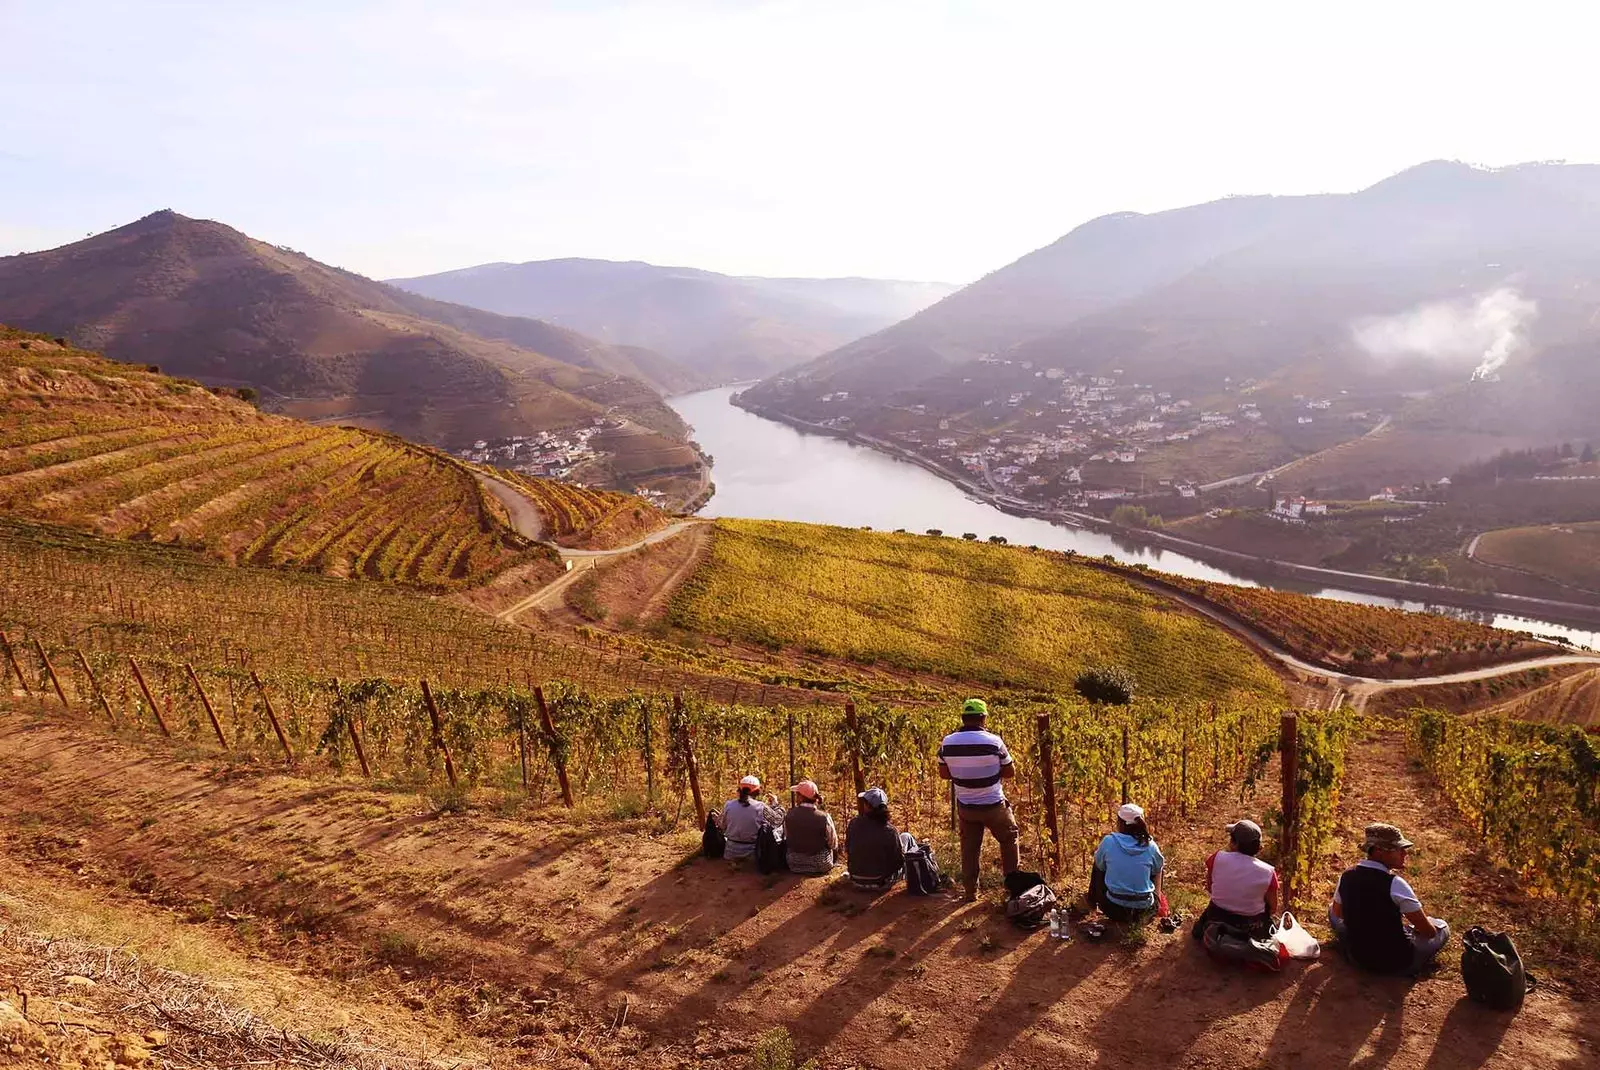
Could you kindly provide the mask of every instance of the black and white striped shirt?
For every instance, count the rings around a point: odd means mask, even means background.
[[[956,790],[957,802],[966,805],[989,805],[1005,801],[1005,796],[1000,783],[1002,767],[1012,765],[1012,758],[999,735],[983,730],[961,730],[944,737],[939,750],[939,760],[949,771]]]

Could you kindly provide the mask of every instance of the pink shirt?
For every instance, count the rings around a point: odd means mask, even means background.
[[[1236,851],[1219,851],[1210,856],[1205,863],[1210,877],[1211,901],[1220,908],[1239,915],[1252,916],[1263,913],[1266,909],[1265,901],[1269,892],[1276,893],[1278,886],[1278,876],[1274,867],[1256,857]]]

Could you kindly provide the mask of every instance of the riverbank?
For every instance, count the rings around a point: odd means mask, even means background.
[[[1011,516],[1044,521],[1106,535],[1131,546],[1178,552],[1214,567],[1242,573],[1245,579],[1274,587],[1287,580],[1295,584],[1342,589],[1376,597],[1518,617],[1538,618],[1570,627],[1594,630],[1600,627],[1600,606],[1418,583],[1378,575],[1321,568],[1221,548],[1157,531],[1119,526],[1092,514],[1050,510],[992,491],[909,450],[870,436],[806,421],[748,402],[735,392],[729,403],[755,416],[807,433],[841,440],[918,466],[969,496]]]

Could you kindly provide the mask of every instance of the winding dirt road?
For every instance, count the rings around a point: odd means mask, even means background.
[[[1219,624],[1260,651],[1299,673],[1319,678],[1348,691],[1354,705],[1361,706],[1371,696],[1384,691],[1415,688],[1487,679],[1529,669],[1578,664],[1600,665],[1600,655],[1589,654],[1553,655],[1507,663],[1480,669],[1423,677],[1388,679],[1358,676],[1329,669],[1300,659],[1265,634],[1239,619],[1202,601],[1177,592],[1167,587],[1128,576],[1129,580],[1152,592],[1171,599]]]

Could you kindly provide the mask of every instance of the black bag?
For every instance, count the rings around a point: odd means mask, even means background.
[[[1509,934],[1490,931],[1475,925],[1463,937],[1461,973],[1469,995],[1473,1000],[1499,1010],[1516,1011],[1521,1008],[1526,993],[1537,985],[1536,978],[1527,973]]]
[[[936,894],[941,886],[943,878],[935,859],[931,845],[923,844],[904,854],[904,871],[907,894],[915,896],[926,896]]]
[[[724,857],[726,845],[725,837],[722,831],[716,824],[712,815],[708,814],[706,820],[702,838],[702,853],[705,858],[711,859]]]
[[[1279,972],[1290,958],[1287,948],[1274,940],[1260,940],[1253,938],[1249,930],[1218,921],[1207,923],[1203,933],[1203,945],[1208,955],[1216,960],[1263,972]]]
[[[1054,892],[1039,873],[1028,871],[1016,871],[1005,876],[1008,899],[1005,906],[1005,915],[1017,927],[1029,931],[1038,929],[1047,923],[1050,912],[1058,906],[1059,900]]]
[[[770,825],[763,824],[757,831],[754,854],[757,871],[763,875],[788,870],[786,844]]]

